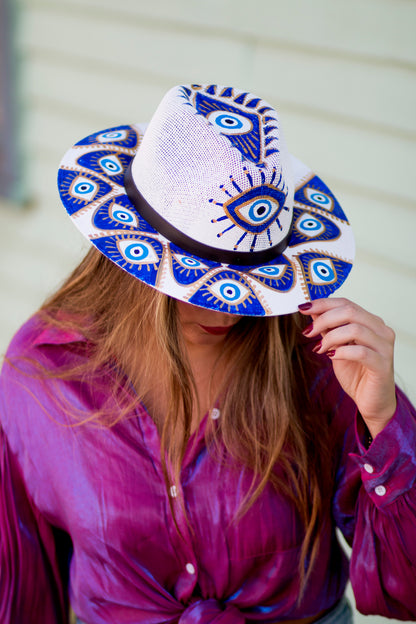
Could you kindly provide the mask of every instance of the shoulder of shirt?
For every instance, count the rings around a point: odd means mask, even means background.
[[[62,329],[44,320],[37,312],[23,324],[13,337],[6,352],[1,368],[2,375],[13,376],[19,375],[19,371],[28,373],[33,372],[33,362],[41,362],[48,368],[54,368],[68,350],[69,346],[73,358],[76,354],[83,355],[87,341],[85,336],[79,332]]]
[[[66,345],[79,342],[86,342],[85,336],[80,332],[64,330],[51,324],[47,324],[40,316],[39,314],[35,314],[26,321],[15,334],[10,344],[6,355],[10,357],[22,355],[33,348],[51,345]]]

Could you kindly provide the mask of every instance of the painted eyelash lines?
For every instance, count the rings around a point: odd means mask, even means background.
[[[282,174],[276,182],[277,170],[273,167],[268,181],[264,171],[260,172],[261,184],[256,186],[251,173],[244,166],[243,171],[250,188],[243,191],[232,175],[230,179],[230,191],[224,183],[219,187],[228,198],[223,203],[210,198],[209,202],[221,207],[225,214],[210,220],[214,224],[223,221],[228,218],[232,223],[217,234],[218,239],[236,226],[244,230],[241,236],[234,245],[234,250],[236,250],[248,234],[252,234],[251,250],[255,249],[257,235],[266,233],[270,247],[272,244],[271,227],[275,225],[282,231],[282,226],[278,217],[283,210],[290,211],[285,204],[287,196],[287,187],[285,183],[282,184]],[[232,193],[233,189],[237,191],[237,195]]]

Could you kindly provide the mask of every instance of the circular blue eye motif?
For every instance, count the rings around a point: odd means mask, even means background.
[[[253,125],[250,119],[242,115],[224,110],[216,110],[207,115],[208,121],[214,125],[222,134],[235,135],[244,134],[251,131],[253,129]]]
[[[316,205],[326,209],[331,210],[333,206],[333,201],[331,197],[324,193],[308,187],[305,189],[306,195],[310,202],[314,203]]]
[[[241,297],[241,291],[239,287],[234,284],[229,284],[225,283],[220,286],[220,292],[222,296],[225,300],[233,302],[237,300]]]
[[[228,304],[238,305],[250,294],[250,290],[237,281],[226,279],[224,280],[219,280],[215,282],[209,287],[212,293],[221,301]]]
[[[205,264],[195,258],[183,255],[175,255],[176,258],[179,263],[183,268],[190,269],[200,269],[198,270],[209,268]]]
[[[268,266],[259,267],[251,271],[252,274],[257,275],[278,278],[276,277],[282,277],[287,265],[266,265]]]
[[[269,200],[261,199],[252,203],[249,207],[248,213],[248,217],[255,223],[260,223],[269,217],[273,209],[272,202]]]
[[[130,240],[118,241],[118,243],[120,250],[125,259],[130,263],[139,264],[153,264],[158,261],[158,256],[150,244],[143,242],[131,242]]]
[[[148,246],[140,244],[135,243],[137,244],[132,244],[126,247],[124,250],[125,255],[128,259],[141,262],[146,259],[149,254]]]
[[[111,175],[116,175],[120,174],[123,170],[123,168],[119,160],[114,154],[110,156],[106,156],[99,159],[99,164],[106,174]]]
[[[334,282],[337,278],[335,267],[330,259],[318,259],[310,261],[310,278],[313,284],[329,284]]]
[[[80,176],[74,179],[69,190],[70,194],[75,197],[87,201],[91,201],[95,195],[98,189],[98,185],[94,182],[84,177]]]
[[[118,206],[117,204],[113,204],[111,212],[111,216],[114,220],[124,224],[133,226],[138,227],[138,222],[136,216],[133,212],[126,208]]]
[[[93,184],[92,183],[84,182],[80,182],[82,183],[78,183],[74,188],[74,191],[79,194],[82,195],[86,195],[90,193],[95,188]]]
[[[102,133],[97,137],[97,141],[105,143],[107,142],[111,142],[124,140],[127,136],[127,132],[125,130],[121,130],[117,131],[110,131]]]
[[[235,209],[237,214],[247,223],[250,225],[256,225],[269,224],[274,215],[279,211],[280,207],[278,203],[267,198],[260,198],[256,200],[245,204]]]
[[[325,229],[324,224],[318,219],[305,213],[296,221],[296,227],[299,232],[309,237],[315,237],[321,234]]]

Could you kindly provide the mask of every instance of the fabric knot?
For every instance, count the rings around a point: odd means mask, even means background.
[[[184,611],[179,620],[179,624],[245,624],[245,618],[241,612],[233,605],[223,605],[213,598],[206,600],[200,600],[194,603]]]

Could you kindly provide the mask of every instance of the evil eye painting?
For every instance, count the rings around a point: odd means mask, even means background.
[[[306,185],[304,185],[296,190],[294,198],[295,205],[306,206],[309,208],[320,209],[347,223],[348,221],[346,216],[337,200],[321,179],[313,175]]]
[[[286,258],[283,254],[267,264],[254,267],[247,267],[247,275],[252,279],[249,281],[259,282],[262,286],[281,293],[286,293],[292,289],[295,283],[296,277],[294,266],[287,257]]]
[[[88,206],[93,202],[107,196],[112,190],[112,186],[106,182],[90,173],[89,170],[71,171],[60,169],[58,175],[58,182],[61,198],[69,214],[70,215]]]
[[[121,185],[123,184],[124,176],[124,172],[132,159],[132,155],[116,152],[112,152],[108,150],[98,150],[93,152],[85,153],[79,156],[77,163],[80,166],[105,176],[115,183]]]
[[[223,270],[206,280],[202,284],[189,300],[189,303],[199,306],[231,314],[263,316],[266,313],[257,296],[241,272],[227,270]]]
[[[93,145],[96,147],[111,147],[122,148],[125,150],[131,150],[133,154],[138,148],[140,138],[135,128],[129,125],[123,125],[125,126],[120,126],[92,134],[78,142],[76,146],[82,147],[83,146]]]
[[[345,281],[352,267],[351,263],[346,262],[342,259],[328,256],[324,257],[318,253],[304,253],[298,255],[304,278],[304,283],[307,289],[308,294],[312,300],[323,297],[326,297],[337,289],[339,283]]]
[[[120,230],[139,231],[144,233],[157,234],[156,230],[142,218],[126,196],[119,196],[108,200],[97,207],[92,217],[93,224],[97,230]]]
[[[128,197],[124,181],[125,173],[140,147],[147,128],[146,124],[124,125],[99,131],[81,140],[64,155],[58,174],[58,186],[62,201],[73,222],[94,246],[112,262],[136,279],[174,298],[201,307],[237,315],[266,316],[294,313],[299,304],[330,295],[343,284],[351,270],[354,252],[354,243],[350,226],[342,207],[324,182],[297,159],[290,157],[294,180],[288,183],[284,169],[278,167],[281,147],[277,112],[263,100],[247,92],[230,87],[214,85],[177,86],[175,110],[186,109],[191,132],[194,119],[231,151],[229,175],[216,179],[204,198],[198,188],[198,207],[207,213],[212,247],[225,239],[228,250],[253,255],[260,249],[269,251],[265,260],[242,265],[237,262],[224,263],[217,258],[183,248],[159,233]],[[274,244],[278,238],[287,241],[277,254],[273,254]],[[174,153],[170,153],[166,168],[174,169]],[[199,180],[216,174],[203,169]]]
[[[183,93],[194,105],[198,114],[204,116],[217,132],[227,137],[231,144],[239,150],[243,160],[248,160],[260,167],[264,167],[267,157],[278,152],[278,142],[273,130],[278,130],[277,121],[273,109],[260,98],[255,97],[246,91],[242,93],[230,87],[220,87],[216,85],[210,85],[204,88],[200,85],[192,85],[191,89],[183,86]]]
[[[171,269],[174,280],[181,285],[188,285],[193,284],[205,276],[208,272],[214,268],[219,268],[221,264],[208,260],[204,260],[194,255],[185,252],[177,246],[170,242],[169,249],[169,256],[171,260]]]
[[[155,286],[158,278],[158,272],[160,267],[163,254],[163,246],[161,242],[153,238],[142,236],[138,237],[130,235],[125,236],[121,235],[116,235],[93,240],[94,245],[106,256],[116,264],[129,273],[147,284],[151,286]]]
[[[237,251],[247,236],[251,236],[250,252],[256,249],[258,235],[264,235],[269,246],[272,246],[277,231],[279,237],[283,229],[282,223],[287,227],[287,220],[291,218],[289,209],[286,204],[287,194],[287,188],[274,167],[266,176],[265,170],[260,170],[260,185],[255,185],[252,176],[244,165],[243,172],[250,188],[243,190],[231,175],[228,185],[219,185],[225,197],[224,202],[216,201],[211,198],[210,202],[222,208],[223,212],[222,216],[211,219],[213,224],[219,224],[216,235],[218,239],[235,228],[240,232],[233,246],[234,251]]]
[[[297,245],[304,245],[307,240],[311,242],[335,240],[341,235],[341,231],[337,224],[321,214],[295,208],[294,211],[294,217],[289,245],[293,247]]]

